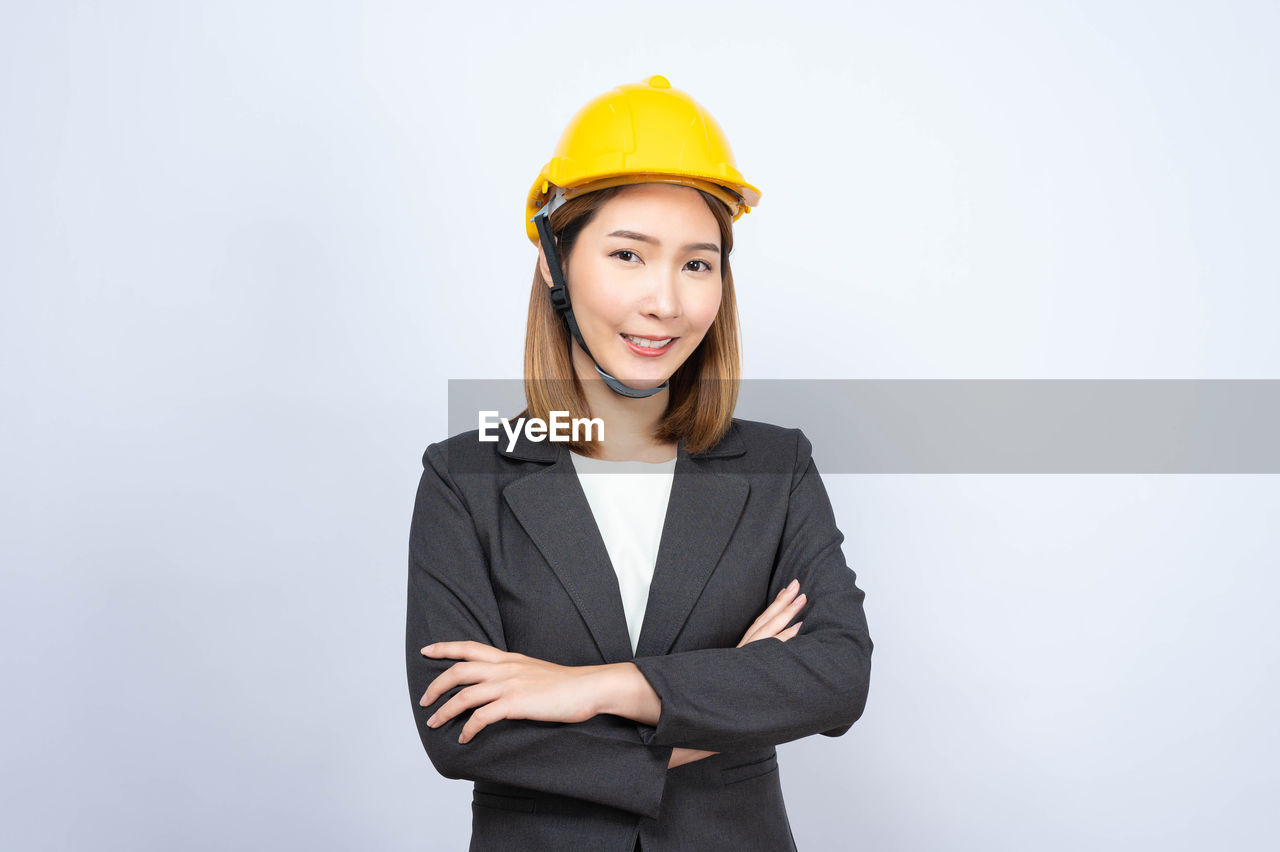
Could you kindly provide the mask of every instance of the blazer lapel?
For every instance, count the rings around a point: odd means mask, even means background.
[[[512,482],[503,491],[504,497],[521,524],[559,579],[583,617],[604,660],[611,664],[632,659],[620,588],[601,535],[567,450],[563,445],[551,445],[555,460],[551,465]]]
[[[703,453],[690,455],[680,440],[668,507],[638,644],[632,653],[619,584],[602,537],[565,445],[531,442],[521,435],[510,452],[500,445],[499,452],[509,457],[550,464],[509,484],[503,491],[504,499],[574,601],[607,663],[626,662],[636,657],[663,655],[670,649],[727,544],[744,508],[749,486],[744,476],[712,471],[704,459],[740,455],[746,451],[734,425],[718,445]]]
[[[690,456],[681,440],[658,554],[635,657],[658,656],[668,653],[725,549],[737,525],[749,492],[749,484],[744,476],[714,471],[701,460],[713,457],[739,455],[745,451],[734,426],[719,444],[702,454]]]

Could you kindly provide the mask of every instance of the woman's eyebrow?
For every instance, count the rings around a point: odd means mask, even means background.
[[[656,245],[661,245],[660,241],[653,237],[636,232],[625,230],[616,230],[606,235],[610,237],[618,237],[640,241]],[[720,250],[719,246],[711,243],[691,243],[683,247],[683,251],[703,250],[718,253]]]

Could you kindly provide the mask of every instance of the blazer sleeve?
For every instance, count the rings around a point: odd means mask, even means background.
[[[455,686],[426,708],[418,704],[431,681],[459,660],[427,658],[420,649],[435,641],[475,640],[507,651],[502,621],[489,578],[488,566],[470,512],[448,473],[440,445],[432,445],[426,452],[410,530],[406,652],[409,691],[418,732],[429,759],[440,774],[447,778],[497,782],[586,800],[657,818],[672,748],[643,741],[653,727],[605,713],[584,722],[570,724],[508,718],[489,725],[464,745],[457,740],[473,709],[467,709],[438,728],[427,727],[426,719],[467,685]]]
[[[739,648],[710,648],[639,658],[634,661],[662,701],[657,726],[642,729],[646,743],[726,752],[762,748],[818,733],[841,736],[862,716],[868,695],[872,644],[863,607],[864,595],[842,553],[843,534],[837,528],[828,496],[811,455],[812,445],[799,429],[798,444],[786,519],[770,587],[770,601],[795,577],[809,600],[799,616],[804,622],[799,634],[785,642],[774,637],[752,642]]]

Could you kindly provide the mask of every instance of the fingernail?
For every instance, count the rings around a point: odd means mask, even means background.
[[[424,654],[428,654],[432,652],[434,648],[434,643],[422,648],[421,651]]]
[[[432,714],[427,720],[427,724],[430,728],[435,726],[436,714]]]
[[[798,578],[792,580],[787,589],[793,590],[797,589],[799,584]]]

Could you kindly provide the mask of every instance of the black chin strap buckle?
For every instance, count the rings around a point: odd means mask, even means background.
[[[563,313],[570,309],[570,304],[567,287],[561,284],[557,284],[549,288],[549,295],[551,303],[558,312]]]

